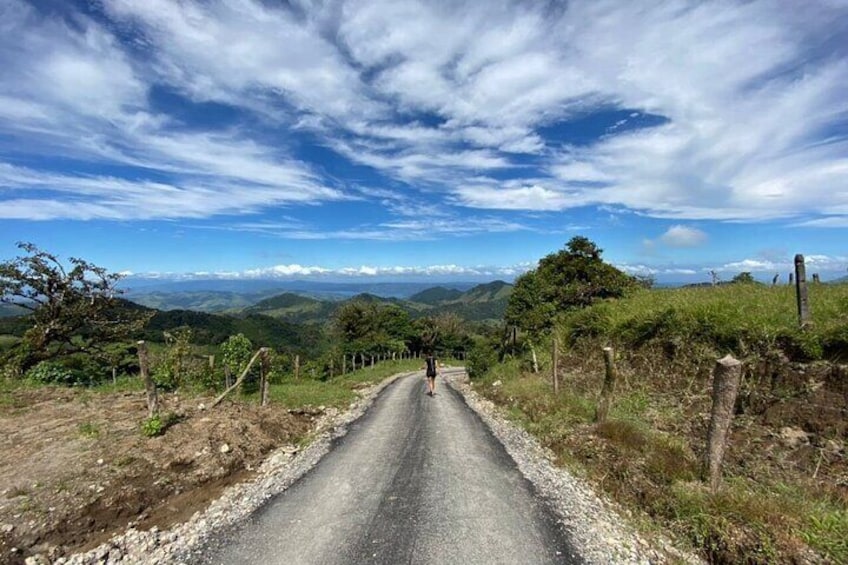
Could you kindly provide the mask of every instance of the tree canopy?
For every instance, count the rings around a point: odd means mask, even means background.
[[[540,260],[538,267],[518,277],[505,313],[505,322],[533,333],[549,330],[553,326],[555,315],[559,312],[585,307],[601,299],[621,297],[640,286],[638,280],[602,260],[602,249],[589,239],[581,236],[575,236],[566,245],[564,249],[548,255]]]
[[[67,267],[53,254],[42,250],[30,243],[19,243],[18,247],[27,254],[0,264],[0,301],[17,305],[30,311],[31,328],[25,333],[23,343],[27,349],[22,365],[27,366],[42,360],[79,352],[90,352],[106,344],[124,339],[139,332],[149,318],[149,313],[139,309],[128,308],[116,297],[122,292],[114,286],[121,276],[79,258],[69,258]]]

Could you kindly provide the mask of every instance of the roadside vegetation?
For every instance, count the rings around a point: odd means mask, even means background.
[[[505,335],[482,343],[469,356],[467,366],[477,390],[500,405],[553,452],[560,464],[583,476],[629,511],[644,529],[668,532],[712,563],[848,562],[848,471],[845,446],[848,435],[848,372],[843,364],[848,356],[848,284],[812,284],[808,287],[813,323],[802,330],[798,323],[794,286],[767,286],[740,275],[733,284],[691,288],[654,289],[621,273],[609,277],[613,266],[601,266],[601,252],[581,239],[539,263],[549,267],[529,273],[530,284],[519,279],[508,308]],[[711,409],[712,371],[717,359],[730,353],[743,362],[743,378],[719,489],[714,493],[704,481],[703,461]],[[618,377],[609,418],[596,424],[595,417],[604,376],[603,347],[613,347]],[[560,392],[555,396],[552,385],[552,346],[558,344]],[[521,301],[528,288],[537,298]]]

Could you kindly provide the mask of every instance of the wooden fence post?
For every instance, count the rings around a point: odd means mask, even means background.
[[[714,373],[712,408],[708,434],[708,443],[703,468],[703,475],[709,479],[711,489],[714,493],[720,484],[722,460],[726,449],[729,429],[732,423],[735,403],[740,383],[742,363],[729,354],[716,362]]]
[[[147,396],[148,416],[152,418],[158,415],[159,409],[158,398],[156,386],[150,375],[149,368],[149,361],[147,345],[144,340],[137,341],[139,363],[141,376],[144,383]]]
[[[268,404],[269,390],[269,377],[271,369],[269,352],[267,348],[260,348],[261,353],[260,358],[261,363],[260,366],[260,384],[261,406],[265,406]]]
[[[346,353],[343,354],[342,363],[342,375],[345,375],[347,371],[347,360]]]
[[[554,394],[558,396],[559,390],[558,363],[558,340],[555,336],[552,341],[552,374]]]
[[[299,380],[300,364],[300,360],[299,355],[295,355],[294,364],[294,374],[295,380]]]
[[[209,368],[210,370],[214,370],[215,364],[215,355],[213,354],[214,355],[209,355]]]
[[[605,377],[598,407],[596,411],[595,422],[601,424],[605,422],[608,415],[615,388],[617,377],[617,371],[615,365],[613,348],[604,346],[603,350],[605,363]]]
[[[804,258],[802,254],[797,254],[794,259],[795,267],[795,276],[796,294],[799,324],[802,328],[806,326],[810,323],[810,312],[806,280]]]
[[[332,380],[334,376],[334,362],[333,358],[330,358],[329,365],[329,378]]]

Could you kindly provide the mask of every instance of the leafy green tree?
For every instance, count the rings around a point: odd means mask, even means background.
[[[741,272],[732,278],[731,283],[740,284],[756,284],[756,281],[750,272]]]
[[[505,319],[507,323],[534,334],[547,331],[551,328],[557,313],[588,306],[601,299],[621,297],[641,286],[638,280],[602,260],[602,250],[586,237],[576,236],[569,241],[564,249],[541,259],[537,268],[518,278],[506,309]]]
[[[222,360],[225,367],[229,370],[231,375],[237,376],[245,369],[253,354],[253,345],[251,341],[241,333],[229,337],[221,346]]]
[[[115,287],[121,276],[79,258],[70,258],[68,268],[53,254],[42,250],[30,243],[17,243],[26,255],[0,263],[0,302],[15,304],[29,311],[32,326],[23,337],[24,354],[20,361],[23,368],[31,366],[42,360],[55,358],[81,352],[89,353],[110,343],[123,340],[139,333],[149,319],[150,314],[116,298],[122,291]]]

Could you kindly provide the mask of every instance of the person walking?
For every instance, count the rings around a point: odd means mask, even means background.
[[[428,390],[427,393],[430,397],[435,396],[435,379],[438,373],[438,369],[439,365],[438,361],[434,356],[432,352],[429,352],[426,357],[424,367]]]

